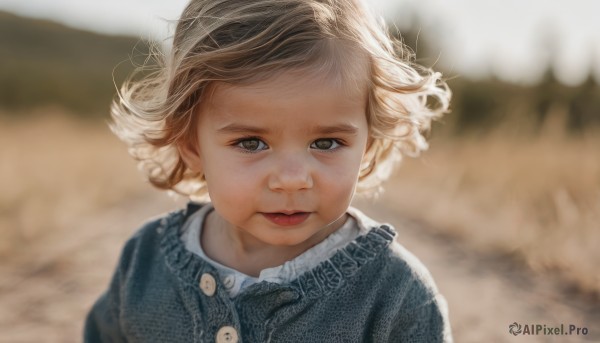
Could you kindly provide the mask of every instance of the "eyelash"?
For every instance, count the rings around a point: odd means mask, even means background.
[[[233,142],[232,145],[233,146],[241,151],[241,152],[246,153],[254,154],[267,149],[268,145],[264,141],[258,137],[243,137]],[[332,152],[338,150],[343,147],[346,146],[342,140],[334,138],[320,138],[313,141],[310,145],[311,149],[315,149],[322,152]],[[255,150],[249,150],[241,146],[242,143],[246,141],[252,141],[254,140],[259,141],[259,147],[261,142],[266,148],[259,149]],[[325,149],[311,148],[315,143],[319,141],[326,141],[329,140],[333,142],[333,145],[338,144],[333,148],[329,149]]]
[[[244,153],[251,153],[249,154],[257,153],[266,149],[249,150],[241,146],[242,143],[246,141],[252,141],[254,140],[259,141],[259,147],[261,142],[265,147],[269,148],[267,147],[269,146],[260,139],[261,138],[255,137],[244,137],[242,138],[237,140],[232,143],[232,145]]]
[[[338,145],[330,149],[322,149],[314,148],[320,151],[327,152],[332,152],[337,150],[343,146],[344,146],[342,142],[338,139],[332,138],[321,138],[312,142],[310,146],[312,148],[313,145],[320,141],[332,141],[334,146],[336,144]]]

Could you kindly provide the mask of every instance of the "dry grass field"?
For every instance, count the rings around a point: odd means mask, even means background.
[[[129,205],[134,200],[157,195],[146,186],[126,152],[125,146],[114,137],[104,123],[77,121],[60,113],[33,113],[25,120],[8,120],[6,116],[0,118],[0,268],[0,342],[80,342],[83,320],[92,303],[106,287],[123,242],[140,223],[139,217],[159,213],[169,207],[169,201],[160,209],[150,206],[146,212]]]
[[[559,128],[557,123],[548,123],[537,136],[513,135],[500,131],[483,136],[449,140],[433,140],[431,149],[418,160],[406,159],[388,185],[388,190],[383,196],[393,202],[403,215],[426,223],[438,233],[457,238],[479,252],[507,256],[536,272],[556,275],[567,281],[573,289],[600,300],[600,204],[600,132],[588,132],[578,136],[569,135]]]
[[[34,113],[28,121],[10,120],[0,117],[0,189],[0,257],[4,260],[19,251],[26,249],[29,243],[43,239],[48,235],[60,235],[62,228],[70,226],[71,221],[108,206],[126,196],[142,191],[146,188],[132,161],[127,155],[125,146],[112,136],[107,126],[94,122],[75,121],[59,113],[52,113],[43,115]]]

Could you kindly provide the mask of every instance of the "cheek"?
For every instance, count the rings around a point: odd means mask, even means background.
[[[339,163],[329,166],[328,170],[321,173],[322,187],[328,190],[327,194],[331,194],[332,197],[338,197],[344,194],[352,193],[358,180],[358,176],[361,159],[361,154],[353,154],[348,156],[347,156]]]
[[[221,156],[221,159],[214,159],[205,163],[205,177],[210,197],[215,201],[222,201],[235,206],[236,203],[252,201],[253,196],[260,193],[258,190],[261,178],[260,173],[257,168],[249,167]]]

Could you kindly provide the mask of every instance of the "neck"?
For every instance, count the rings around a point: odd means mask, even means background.
[[[202,231],[201,242],[204,253],[214,261],[253,277],[258,277],[262,270],[278,266],[300,255],[304,252],[322,241],[330,234],[339,228],[346,221],[346,214],[332,224],[328,230],[322,230],[303,243],[293,246],[276,246],[267,244],[228,223],[214,210],[207,214]],[[228,247],[228,249],[221,248]]]

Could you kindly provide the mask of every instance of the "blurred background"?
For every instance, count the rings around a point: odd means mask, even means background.
[[[600,342],[600,122],[600,3],[592,0],[508,0],[500,2],[488,0],[372,0],[372,8],[384,16],[392,31],[414,50],[418,62],[443,72],[453,92],[452,112],[432,127],[430,150],[418,159],[404,159],[379,201],[368,203],[376,212],[388,207],[391,221],[407,223],[406,237],[421,237],[408,249],[438,254],[425,261],[448,299],[457,342],[510,341],[507,324],[519,320],[553,325],[585,323],[592,334],[571,339]],[[145,184],[124,146],[107,130],[108,107],[123,79],[146,58],[148,39],[168,44],[175,20],[187,2],[150,0],[90,1],[0,0],[0,305],[0,342],[52,341],[61,342],[79,341],[83,317],[97,296],[106,287],[123,242],[148,217],[181,205],[186,199],[173,200]],[[525,313],[506,312],[506,320],[481,324],[493,309],[483,308],[466,291],[471,283],[494,308],[522,296],[533,310]],[[498,293],[480,281],[493,276]],[[545,312],[567,311],[548,319]]]

